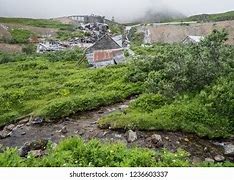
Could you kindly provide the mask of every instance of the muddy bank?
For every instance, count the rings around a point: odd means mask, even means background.
[[[97,110],[78,114],[69,118],[65,118],[57,122],[51,123],[45,123],[37,119],[37,122],[31,123],[26,119],[18,124],[12,125],[8,128],[13,129],[7,138],[0,139],[0,143],[5,147],[22,147],[25,143],[37,140],[47,139],[57,144],[62,139],[71,136],[80,136],[86,140],[96,138],[105,141],[121,141],[129,146],[136,146],[156,149],[165,148],[173,152],[179,148],[185,150],[191,154],[191,161],[196,162],[203,161],[208,158],[211,160],[215,159],[219,160],[221,155],[221,160],[222,162],[224,157],[227,160],[233,161],[232,157],[225,156],[224,145],[229,144],[234,144],[234,140],[232,139],[215,141],[214,140],[202,139],[195,135],[178,132],[159,132],[155,131],[149,132],[140,131],[134,132],[133,142],[129,142],[129,133],[123,130],[119,131],[115,131],[108,129],[99,129],[97,125],[98,119],[113,112],[122,110],[128,107],[129,101],[117,104],[110,106],[101,108]],[[155,142],[155,137],[158,142]]]

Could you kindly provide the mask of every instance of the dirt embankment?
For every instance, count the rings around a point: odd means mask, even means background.
[[[212,32],[212,30],[217,29],[219,30],[226,29],[229,34],[229,39],[227,43],[230,44],[234,45],[234,21],[224,21],[220,22],[202,23],[191,24],[177,25],[168,24],[167,26],[166,24],[162,25],[149,25],[141,28],[145,33],[147,37],[144,39],[149,43],[159,42],[170,43],[178,43],[183,41],[188,35],[195,36],[205,36]]]
[[[58,17],[60,18],[55,18],[52,20],[58,21],[64,24],[76,24],[76,21],[75,21],[68,17]]]
[[[1,51],[4,52],[13,53],[22,52],[22,46],[16,44],[12,44],[0,43],[0,53]]]
[[[57,31],[59,30],[57,29],[51,28],[35,27],[31,26],[27,26],[19,24],[14,24],[2,23],[2,25],[8,28],[8,34],[10,30],[13,29],[23,29],[28,30],[34,33],[42,36],[44,35],[49,36],[47,35],[54,36],[55,36]],[[0,35],[1,37],[1,33],[2,33],[0,30]]]
[[[11,35],[10,30],[15,29],[23,29],[28,30],[36,34],[36,36],[41,37],[55,37],[57,34],[58,29],[50,28],[35,27],[22,25],[18,24],[12,24],[4,23],[0,23],[0,41],[5,42],[4,40],[8,40],[8,42],[11,38]],[[0,43],[0,51],[5,52],[13,53],[22,51],[22,45],[16,44],[14,44]]]

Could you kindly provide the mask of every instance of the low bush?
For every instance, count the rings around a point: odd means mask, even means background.
[[[21,29],[14,29],[10,31],[11,35],[11,43],[17,43],[21,44],[30,42],[29,41],[29,37],[30,38],[32,34],[33,33],[27,30]]]
[[[142,104],[143,109],[139,109],[136,105],[130,106],[130,108],[124,112],[120,112],[114,113],[100,119],[98,123],[101,128],[122,129],[152,130],[182,131],[190,133],[194,133],[202,137],[216,138],[221,137],[226,137],[230,136],[233,132],[230,121],[228,118],[212,114],[207,110],[205,106],[200,103],[197,99],[186,101],[187,100],[172,103],[167,105],[162,105],[162,100],[155,104],[156,101],[151,102],[147,99],[143,99],[139,98],[135,104]],[[146,102],[150,104],[145,107]],[[150,107],[150,111],[147,112],[148,107]],[[141,112],[145,110],[146,112]]]

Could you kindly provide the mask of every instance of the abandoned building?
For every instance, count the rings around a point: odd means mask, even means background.
[[[198,43],[205,38],[202,36],[188,36],[181,42],[184,44],[190,44],[190,43],[194,44]]]
[[[104,16],[90,15],[82,15],[84,16],[78,15],[72,15],[74,16],[69,16],[67,17],[77,22],[78,23],[82,23],[86,24],[91,23],[105,23],[105,18]]]
[[[103,50],[114,49],[118,49],[122,48],[110,35],[106,34],[105,34],[94,43],[93,46],[89,47],[86,51],[88,54],[92,53],[97,50]]]
[[[112,38],[107,34],[101,38],[93,45],[90,47],[86,49],[86,56],[90,65],[97,67],[105,66],[113,64],[118,64],[124,61],[124,51],[120,45]]]

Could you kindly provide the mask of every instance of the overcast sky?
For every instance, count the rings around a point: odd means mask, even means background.
[[[209,13],[222,12],[232,10],[234,10],[234,0],[0,0],[0,16],[15,17],[21,17],[44,18],[59,17],[68,15],[91,14],[98,14],[103,15],[109,18],[114,16],[116,20],[131,19],[142,15],[149,9],[154,9],[155,11],[163,9],[172,9],[180,12],[186,15],[191,15],[201,13]]]

